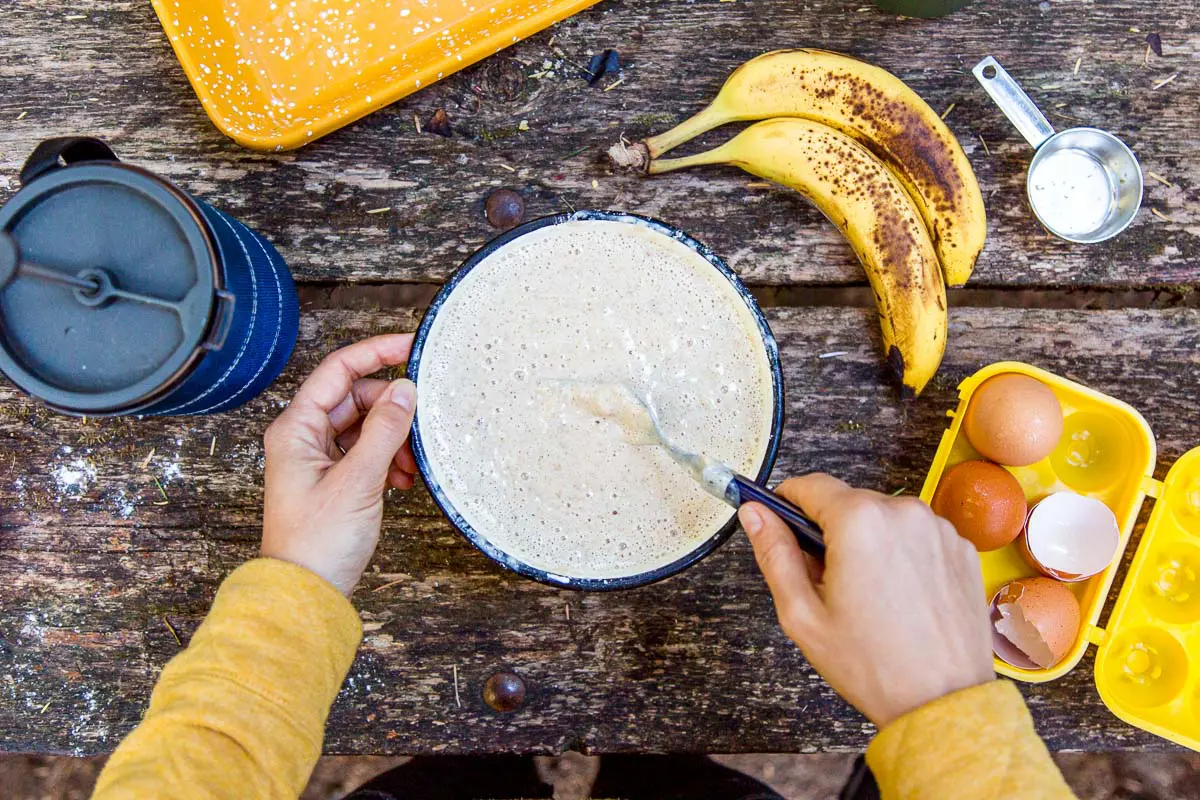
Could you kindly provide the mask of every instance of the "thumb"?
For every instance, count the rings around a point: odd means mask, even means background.
[[[363,422],[360,436],[340,464],[352,475],[351,480],[356,483],[383,486],[387,479],[389,468],[394,458],[410,435],[416,407],[416,386],[406,378],[393,382],[375,402]]]
[[[738,515],[752,545],[757,562],[771,592],[780,622],[785,632],[794,639],[802,640],[819,625],[825,614],[824,604],[813,583],[805,556],[790,528],[776,515],[763,505],[756,503],[746,503],[739,508]]]

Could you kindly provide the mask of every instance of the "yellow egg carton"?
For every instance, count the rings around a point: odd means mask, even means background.
[[[1123,721],[1195,750],[1200,750],[1200,446],[1178,459],[1162,482],[1152,478],[1157,456],[1154,437],[1145,419],[1131,406],[1087,387],[1021,362],[999,362],[983,368],[959,384],[959,406],[947,415],[953,418],[941,441],[920,496],[928,504],[945,470],[959,462],[981,457],[961,431],[964,414],[975,390],[989,377],[1013,372],[1037,379],[1052,390],[1064,408],[1064,433],[1052,455],[1027,467],[1005,467],[1018,479],[1030,505],[1055,491],[1070,490],[1101,500],[1114,512],[1122,535],[1118,555],[1104,572],[1069,586],[1080,602],[1083,626],[1065,659],[1050,669],[1019,669],[995,658],[996,672],[1023,682],[1044,682],[1063,676],[1078,663],[1090,643],[1098,646],[1094,678],[1102,701]],[[1038,574],[1022,557],[1015,543],[980,555],[987,598],[1011,580]],[[1096,624],[1146,495],[1157,499],[1106,628]]]
[[[597,2],[591,0],[299,0],[152,0],[153,6],[188,79],[213,123],[224,133],[245,146],[265,151],[296,148],[443,78]]]

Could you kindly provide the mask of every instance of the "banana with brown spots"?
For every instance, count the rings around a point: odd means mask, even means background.
[[[856,139],[885,162],[916,201],[936,249],[948,286],[962,286],[969,277],[986,238],[986,219],[982,195],[969,161],[955,138],[936,112],[901,80],[885,70],[841,54],[821,50],[801,49],[769,52],[746,63],[732,73],[711,105],[671,130],[613,154],[614,161],[636,167],[713,128],[732,121],[798,117],[824,123]]]
[[[659,159],[649,162],[648,170],[652,175],[698,165],[725,164],[737,166],[752,174],[793,188],[814,203],[846,236],[863,265],[876,298],[887,360],[906,390],[918,395],[937,371],[943,355],[947,331],[946,294],[937,256],[916,204],[894,174],[881,161],[854,139],[828,126],[802,119],[780,118],[754,124],[719,148],[685,158]]]

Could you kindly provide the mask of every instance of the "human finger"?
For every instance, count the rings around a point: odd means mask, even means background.
[[[775,488],[776,492],[798,506],[823,529],[831,528],[840,511],[844,509],[849,496],[859,491],[840,480],[824,473],[811,473],[806,475],[790,478],[781,483]]]
[[[781,624],[790,636],[802,638],[816,627],[824,615],[824,606],[813,583],[805,557],[791,529],[776,515],[759,503],[746,503],[739,509],[738,516],[754,549],[756,560],[771,592]]]
[[[389,381],[381,379],[364,378],[353,381],[349,392],[328,414],[329,421],[335,432],[339,435],[360,421],[389,386]]]
[[[315,408],[329,415],[349,394],[354,382],[377,372],[385,367],[398,365],[406,362],[411,352],[413,334],[391,334],[370,338],[345,347],[327,356],[302,384],[291,405],[303,408]]]
[[[416,405],[416,386],[410,381],[402,379],[392,383],[388,390],[374,405],[362,423],[359,436],[337,467],[352,484],[381,488],[387,480],[397,455],[409,437]]]
[[[405,490],[411,489],[415,483],[415,479],[413,475],[405,472],[393,464],[389,469],[388,476],[388,481],[389,485],[396,489]]]
[[[411,475],[416,475],[419,471],[412,449],[410,438],[395,456],[395,464],[405,472]]]

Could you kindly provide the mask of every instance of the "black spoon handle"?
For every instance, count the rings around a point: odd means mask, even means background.
[[[748,502],[757,502],[767,507],[781,518],[792,530],[799,544],[804,551],[817,558],[823,559],[825,554],[825,543],[821,528],[799,508],[782,497],[750,479],[735,473],[731,482],[726,491],[727,497],[736,507]],[[730,497],[736,490],[736,498]]]

